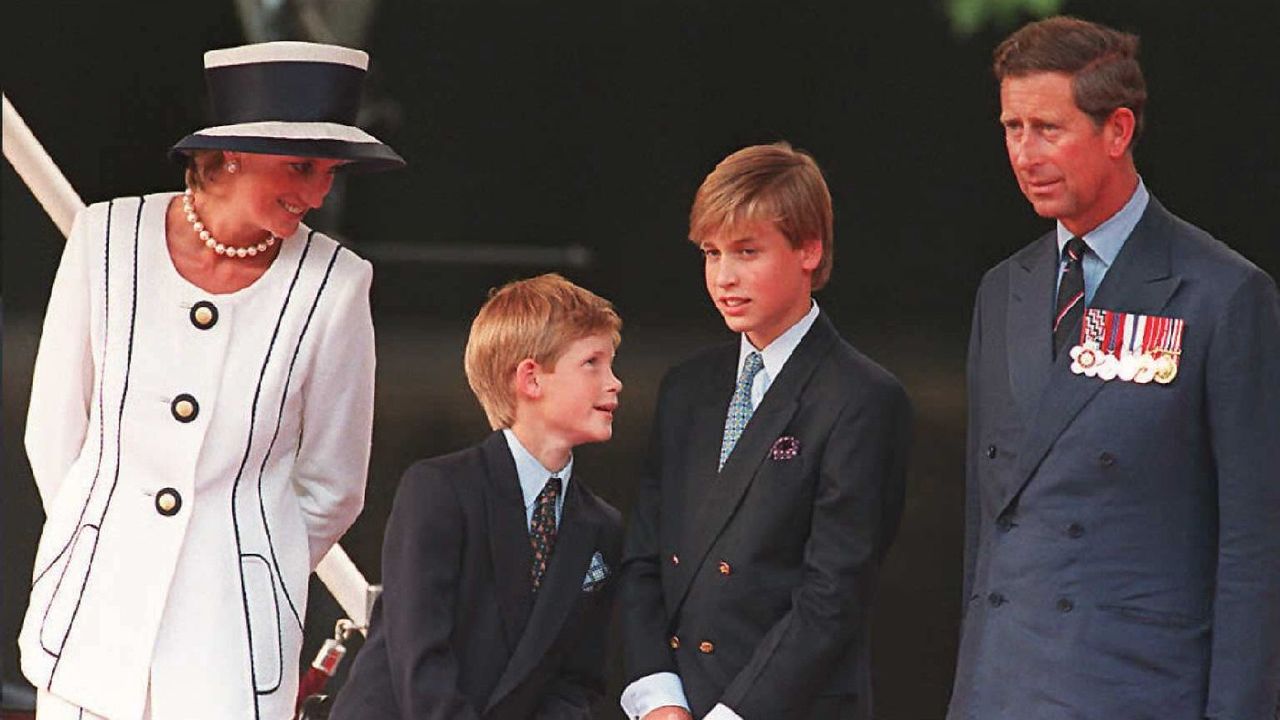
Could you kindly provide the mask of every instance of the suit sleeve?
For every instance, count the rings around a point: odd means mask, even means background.
[[[605,582],[581,618],[577,636],[573,645],[568,651],[556,677],[543,694],[542,701],[534,717],[538,720],[591,720],[593,707],[603,696],[605,688],[605,671],[608,660],[608,644],[611,618],[613,614],[616,579],[610,579]],[[617,567],[621,532],[620,519],[614,516],[605,532],[603,555],[610,567]]]
[[[93,206],[77,214],[53,283],[34,368],[25,435],[27,453],[44,508],[48,512],[68,471],[81,450],[87,430],[95,371],[91,348],[90,322],[93,311],[88,257],[90,236],[103,231],[105,207]]]
[[[368,296],[373,270],[367,262],[342,249],[328,280],[332,289],[326,291],[311,323],[326,323],[310,376],[304,388],[303,431],[293,481],[308,533],[310,562],[312,570],[356,518],[363,506],[370,450],[373,411],[375,358],[374,337]],[[343,263],[355,263],[354,271],[339,272]]]
[[[1260,271],[1254,271],[1237,291],[1213,330],[1205,372],[1207,413],[1218,484],[1219,527],[1217,581],[1213,605],[1212,654],[1206,717],[1216,720],[1270,717],[1275,710],[1280,674],[1280,441],[1280,302],[1274,282]]]
[[[671,378],[669,374],[662,383],[647,459],[626,531],[620,577],[620,610],[624,657],[624,685],[644,677],[661,672],[678,673],[675,660],[667,643],[669,620],[662,589],[660,551],[661,536],[660,530],[662,447],[661,433],[669,412]]]
[[[846,652],[868,613],[880,562],[895,533],[904,501],[906,459],[910,435],[910,406],[900,386],[882,383],[868,395],[844,407],[834,423],[820,463],[801,583],[791,596],[791,609],[765,634],[747,665],[734,678],[719,701],[745,718],[785,718],[797,697],[812,698],[821,688],[831,667]]]
[[[465,532],[463,512],[452,484],[417,465],[404,474],[385,530],[382,560],[384,591],[380,598],[391,686],[401,717],[419,720],[466,720],[480,717],[458,686],[459,667],[450,647]]]
[[[976,570],[976,559],[981,532],[981,513],[979,479],[977,469],[980,435],[980,411],[977,400],[982,397],[979,381],[982,366],[981,307],[981,289],[975,301],[968,351],[966,372],[968,405],[966,444],[965,501],[965,526],[961,609],[965,609],[973,592]]]

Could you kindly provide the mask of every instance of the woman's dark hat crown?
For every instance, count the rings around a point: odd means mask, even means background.
[[[185,137],[170,150],[170,157],[185,162],[185,153],[195,150],[221,150],[348,160],[355,171],[378,171],[403,167],[405,161],[386,145],[354,124],[369,58],[363,51],[333,45],[289,41],[263,43],[210,51],[204,57],[206,78],[215,124]]]

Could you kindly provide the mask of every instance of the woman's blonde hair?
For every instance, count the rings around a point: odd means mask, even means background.
[[[570,344],[582,338],[600,334],[609,334],[615,348],[620,344],[622,321],[608,301],[554,273],[512,282],[492,292],[473,321],[465,351],[464,366],[469,385],[483,408],[493,429],[510,427],[515,419],[516,403],[514,381],[516,368],[524,359],[532,359],[544,368],[552,368]]]

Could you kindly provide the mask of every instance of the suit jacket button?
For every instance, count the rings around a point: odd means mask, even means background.
[[[171,412],[174,418],[180,422],[187,423],[195,420],[199,412],[199,404],[192,395],[183,393],[179,395],[172,400],[171,405]]]
[[[1006,602],[1005,596],[998,592],[991,592],[988,596],[989,604],[993,607],[998,607]]]
[[[1099,462],[1102,467],[1107,468],[1113,466],[1116,460],[1114,456],[1108,452],[1103,451],[1099,457]]]
[[[1083,536],[1085,532],[1084,528],[1080,523],[1072,522],[1067,528],[1067,535],[1073,539],[1077,539]]]
[[[1070,613],[1074,608],[1074,603],[1069,598],[1063,597],[1058,599],[1057,604],[1057,609],[1063,613]]]
[[[680,646],[680,640],[678,636],[673,635],[669,640],[669,645],[672,650],[677,650]]]
[[[725,561],[720,561],[718,565],[718,569],[720,574],[727,576],[731,574],[732,569],[729,563]]]
[[[180,511],[182,503],[181,496],[176,489],[166,487],[160,490],[155,497],[155,507],[158,513],[166,517],[175,515]]]
[[[1007,533],[1015,526],[1012,520],[1008,515],[1003,514],[997,518],[996,526],[1002,532]]]
[[[673,566],[678,566],[680,562],[679,556],[676,554],[672,554],[670,560]]]
[[[201,301],[194,304],[191,309],[189,315],[189,319],[195,327],[202,330],[206,330],[214,326],[218,319],[218,312],[216,306],[207,301]]]
[[[997,457],[998,451],[997,447],[993,443],[986,448],[986,455],[989,459],[993,459]]]
[[[698,647],[699,651],[705,654],[710,654],[714,652],[715,647],[713,643],[709,641],[702,641]]]

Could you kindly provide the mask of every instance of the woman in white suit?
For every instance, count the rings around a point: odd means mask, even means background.
[[[182,139],[171,153],[186,164],[187,191],[121,198],[89,207],[77,217],[54,282],[35,368],[26,436],[28,454],[47,517],[36,556],[30,600],[19,641],[24,674],[37,687],[40,718],[283,719],[293,715],[309,573],[362,509],[372,422],[374,343],[368,300],[371,265],[301,221],[308,210],[321,206],[338,169],[381,170],[404,165],[396,153],[353,125],[368,55],[357,50],[305,43],[268,43],[206,53],[206,76],[218,124]]]

